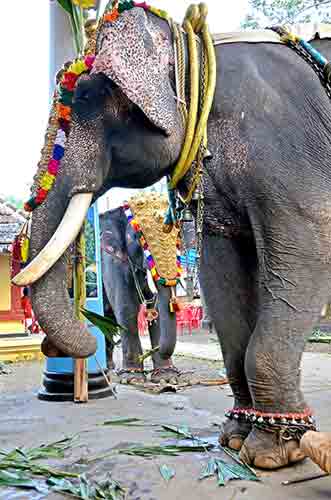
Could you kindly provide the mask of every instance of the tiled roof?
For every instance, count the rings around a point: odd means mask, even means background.
[[[23,214],[20,210],[16,210],[16,208],[9,203],[0,198],[0,253],[6,253],[10,251],[10,246],[13,241],[15,237],[19,232],[26,219]]]

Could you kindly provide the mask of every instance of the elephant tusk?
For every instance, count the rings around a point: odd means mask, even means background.
[[[62,220],[52,237],[46,245],[34,259],[19,273],[12,279],[12,283],[17,286],[26,286],[35,282],[43,276],[58,260],[63,254],[71,243],[75,240],[81,228],[92,200],[93,193],[80,193],[73,196],[70,201]]]

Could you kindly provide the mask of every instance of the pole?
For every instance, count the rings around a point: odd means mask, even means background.
[[[64,62],[74,59],[75,55],[72,33],[70,22],[68,16],[65,12],[55,0],[49,0],[49,23],[50,27],[49,52],[49,98],[51,102],[55,86],[55,75],[62,66]]]
[[[82,314],[81,309],[85,307],[86,297],[86,272],[85,243],[84,224],[77,238],[75,246],[75,259],[74,292],[75,314],[77,319],[84,322],[84,317]],[[78,403],[88,402],[88,386],[86,370],[86,363],[85,359],[75,359],[74,374],[74,401]]]

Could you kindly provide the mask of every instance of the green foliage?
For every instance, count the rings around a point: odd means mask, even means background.
[[[119,344],[121,340],[120,337],[121,331],[124,331],[124,328],[117,324],[114,319],[100,315],[94,312],[90,311],[86,309],[82,309],[81,311],[88,321],[98,328],[104,335],[106,339],[113,347]],[[116,339],[117,336],[120,339]]]
[[[72,15],[72,5],[71,0],[57,0],[61,7],[70,15]]]
[[[72,447],[75,437],[69,437],[53,443],[46,444],[33,448],[16,448],[11,451],[0,450],[0,487],[13,487],[23,489],[33,489],[45,495],[51,490],[57,492],[76,498],[84,500],[124,500],[126,492],[120,485],[109,476],[107,480],[102,483],[92,483],[83,475],[51,468],[45,465],[39,464],[35,462],[36,459],[57,458],[64,458],[64,451]],[[40,479],[34,476],[42,476]]]
[[[329,11],[331,0],[249,0],[250,12],[246,17],[242,24],[242,28],[249,29],[265,28],[266,26],[275,25],[315,22],[331,22],[331,15]]]
[[[17,209],[17,210],[22,209],[23,209],[24,204],[22,200],[15,197],[16,196],[10,195],[5,197],[4,196],[4,201],[8,202],[9,203]]]
[[[253,481],[259,481],[259,479],[256,475],[255,472],[248,468],[245,464],[241,463],[233,464],[229,464],[221,459],[214,458],[210,458],[203,468],[199,477],[200,480],[216,475],[217,477],[217,484],[220,486],[225,486],[226,482],[230,480],[236,480],[234,479]]]
[[[175,470],[165,464],[164,464],[159,467],[160,473],[164,480],[166,481],[170,481],[175,475]]]
[[[141,425],[141,419],[136,418],[132,417],[133,418],[116,418],[103,422],[102,426],[124,426],[131,427],[139,425]]]

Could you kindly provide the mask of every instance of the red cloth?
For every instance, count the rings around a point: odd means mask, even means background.
[[[24,295],[21,299],[21,306],[24,312],[25,319],[29,319],[32,318],[32,308],[31,303],[29,297],[25,296]]]

